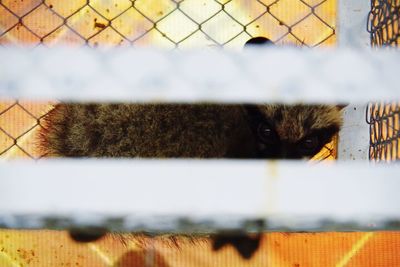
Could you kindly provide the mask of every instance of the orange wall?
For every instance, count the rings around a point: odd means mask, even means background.
[[[132,237],[125,237],[125,244],[115,237],[108,236],[94,243],[82,244],[71,241],[67,233],[62,231],[28,231],[0,230],[0,267],[19,266],[53,266],[126,266],[195,267],[229,266],[234,267],[250,266],[309,267],[313,266],[318,267],[340,266],[357,267],[390,267],[400,266],[400,232],[336,233],[272,233],[264,235],[259,249],[251,260],[243,260],[232,247],[225,247],[217,252],[212,252],[210,242],[206,239],[193,243],[182,239],[178,239],[179,248],[171,242],[160,241],[156,239],[141,241]]]

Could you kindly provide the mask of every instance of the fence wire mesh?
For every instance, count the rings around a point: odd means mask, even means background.
[[[370,143],[369,156],[371,160],[378,161],[391,161],[400,159],[400,103],[374,103],[369,105],[367,115],[367,121],[370,126]]]
[[[180,47],[212,45],[221,46],[242,44],[251,37],[261,35],[267,37],[276,43],[299,43],[303,45],[312,47],[327,43],[335,43],[335,0],[251,0],[204,0],[200,1],[190,0],[122,0],[109,2],[92,0],[82,0],[66,2],[47,0],[28,0],[22,1],[0,0],[0,44],[17,43],[36,45],[40,44],[49,45],[60,43],[86,44],[91,46],[106,45],[130,45],[153,44],[170,47]]]
[[[287,44],[311,47],[331,45],[335,44],[336,0],[201,0],[125,0],[111,1],[87,0],[68,1],[38,0],[0,0],[0,45],[7,46],[11,45],[50,46],[58,45],[99,47],[128,46],[145,46],[149,45],[166,48],[217,47],[240,48],[252,37],[264,36],[277,44]],[[35,148],[35,134],[40,126],[42,117],[51,109],[52,105],[48,103],[34,103],[26,101],[0,101],[0,157],[25,157],[38,158],[42,156]],[[317,159],[335,157],[335,145],[330,144]]]
[[[10,100],[6,101],[2,100],[0,103],[0,157],[6,158],[15,157],[28,157],[34,159],[40,158],[42,155],[37,151],[35,142],[36,142],[35,134],[41,125],[41,120],[53,106],[49,103],[44,103],[25,101]]]
[[[371,10],[369,15],[368,30],[371,35],[371,46],[386,46],[397,47],[400,43],[400,0],[371,0]]]
[[[371,160],[378,161],[391,161],[400,159],[400,103],[371,103],[368,108],[367,113],[367,121],[370,126],[370,143],[369,156]],[[371,35],[371,47],[398,47],[400,43],[400,0],[371,0],[371,11],[369,16],[368,29]]]

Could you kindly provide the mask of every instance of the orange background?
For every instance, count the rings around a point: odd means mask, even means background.
[[[334,233],[272,233],[264,235],[260,247],[251,260],[243,260],[232,247],[228,246],[217,252],[212,252],[210,242],[206,239],[193,243],[183,240],[178,240],[179,247],[165,241],[149,240],[142,246],[132,238],[128,239],[124,245],[118,238],[108,236],[96,242],[85,244],[72,242],[66,232],[58,231],[24,231],[2,230],[0,234],[0,263],[2,267],[21,266],[111,266],[130,267],[134,266],[189,267],[228,266],[232,267],[247,266],[251,267],[262,266],[296,267],[312,266],[319,267],[333,266],[337,267],[348,266],[379,267],[400,266],[400,232]]]

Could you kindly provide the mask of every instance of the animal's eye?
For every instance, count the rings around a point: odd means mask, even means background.
[[[272,143],[276,141],[276,136],[274,131],[271,126],[265,123],[261,123],[259,126],[257,131],[259,136],[261,139],[263,141],[267,143]]]
[[[317,152],[315,151],[319,146],[319,140],[318,136],[310,136],[312,137],[305,138],[300,144],[300,148],[303,152],[307,154],[311,154]]]

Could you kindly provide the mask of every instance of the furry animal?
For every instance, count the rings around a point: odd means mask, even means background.
[[[244,47],[260,47],[269,46],[273,46],[274,44],[270,39],[260,36],[259,37],[255,37],[250,39],[245,43]]]
[[[44,119],[43,129],[40,133],[40,147],[47,156],[66,157],[112,157],[205,158],[309,158],[318,152],[339,130],[342,123],[340,107],[325,105],[228,105],[206,104],[89,104],[65,103],[57,105]]]
[[[338,131],[342,123],[340,107],[321,105],[297,105],[293,106],[279,105],[242,105],[178,104],[90,104],[64,103],[58,105],[45,117],[43,128],[40,134],[40,147],[50,156],[73,157],[147,157],[236,158],[309,158],[318,152]],[[260,236],[234,235],[218,234],[210,237],[214,250],[218,250],[227,245],[232,245],[244,259],[250,259],[260,245]],[[90,242],[101,238],[106,230],[95,231],[72,229],[69,235],[75,240],[81,242]]]
[[[228,105],[192,104],[81,104],[64,103],[57,105],[44,119],[44,124],[40,134],[40,147],[47,156],[82,157],[150,157],[167,158],[171,157],[214,158],[309,158],[318,152],[339,130],[342,124],[341,107],[325,105]],[[251,258],[260,243],[260,235],[250,236],[243,234],[218,234],[210,237],[213,244],[213,249],[218,250],[227,245],[233,245],[245,259]],[[104,236],[104,231],[91,231],[76,229],[70,233],[72,238],[81,242],[91,242]],[[247,41],[246,46],[273,45],[271,41],[264,37],[257,37]]]

